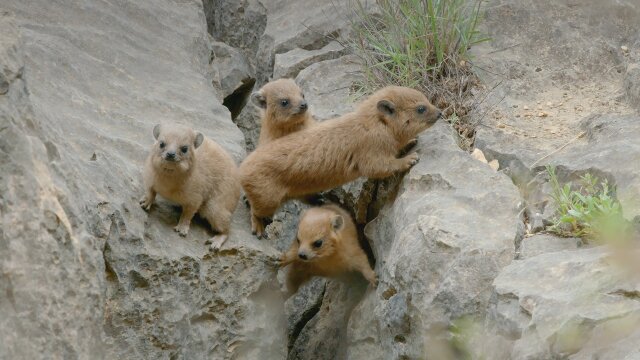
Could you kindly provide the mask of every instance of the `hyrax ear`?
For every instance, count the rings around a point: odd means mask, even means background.
[[[265,110],[267,106],[266,97],[264,96],[259,92],[255,92],[251,94],[251,99],[254,104],[259,107]]]
[[[194,148],[198,148],[203,142],[204,141],[204,137],[202,133],[197,133],[194,143]]]
[[[153,135],[156,140],[157,140],[160,134],[160,130],[161,126],[162,125],[158,124],[154,126],[153,131]]]
[[[395,104],[389,100],[383,99],[384,100],[380,100],[377,104],[377,107],[378,111],[379,111],[386,116],[394,116],[396,111]]]
[[[332,217],[331,222],[332,227],[334,231],[336,231],[341,230],[344,225],[344,220],[342,216],[340,215],[336,215]]]

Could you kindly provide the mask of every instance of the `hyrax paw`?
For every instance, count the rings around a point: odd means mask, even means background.
[[[404,148],[405,150],[409,150],[417,145],[418,141],[418,139],[417,138],[413,138],[406,144]]]
[[[189,228],[189,226],[185,225],[178,225],[174,227],[174,231],[178,232],[179,235],[183,237],[187,236]]]
[[[227,239],[228,235],[216,235],[210,239],[210,249],[215,252],[219,251],[220,249]]]
[[[414,152],[404,157],[406,169],[404,170],[407,170],[415,165],[419,162],[419,156],[418,154]]]
[[[140,199],[139,203],[141,206],[145,211],[149,211],[151,207],[152,203],[147,196],[146,196],[141,199]]]

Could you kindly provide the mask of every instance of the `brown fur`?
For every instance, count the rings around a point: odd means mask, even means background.
[[[292,264],[287,274],[287,288],[290,293],[295,293],[301,285],[314,276],[335,277],[345,273],[355,271],[359,272],[375,287],[377,282],[375,273],[369,264],[366,254],[359,245],[356,227],[351,217],[347,212],[335,205],[330,204],[325,206],[307,209],[302,215],[299,224],[297,235],[290,248],[281,258],[280,265],[284,266]],[[321,246],[314,246],[314,242],[322,240]]]
[[[272,216],[282,203],[288,199],[302,197],[339,186],[363,176],[371,178],[385,178],[396,172],[405,171],[418,162],[418,155],[414,152],[400,158],[395,157],[401,150],[414,141],[418,134],[432,125],[441,116],[441,112],[431,104],[423,94],[415,90],[401,87],[387,87],[378,91],[362,102],[355,111],[335,119],[326,121],[287,136],[260,147],[246,158],[240,167],[241,181],[251,207],[253,232],[260,236],[264,232],[263,218]],[[424,113],[418,113],[418,108],[424,109]]]
[[[260,134],[258,146],[264,145],[276,139],[280,138],[293,132],[299,131],[310,126],[315,122],[309,112],[307,103],[301,90],[292,79],[279,79],[265,84],[258,92],[252,94],[251,98],[254,104],[260,108],[262,113]]]
[[[182,206],[182,212],[178,224],[174,229],[182,236],[186,236],[192,219],[197,211],[219,234],[211,239],[213,248],[218,249],[227,239],[232,215],[235,210],[241,192],[236,164],[229,154],[216,143],[191,129],[182,126],[168,125],[157,125],[154,129],[155,142],[145,163],[143,177],[146,193],[140,201],[141,206],[146,210],[150,209],[157,193],[165,198]],[[166,155],[175,152],[175,161],[168,161]],[[183,147],[187,149],[186,153],[181,152]]]

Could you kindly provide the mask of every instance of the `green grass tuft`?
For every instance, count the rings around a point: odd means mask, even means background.
[[[468,50],[472,45],[488,40],[480,35],[478,28],[481,0],[378,0],[378,13],[372,14],[366,10],[361,0],[353,0],[354,15],[351,20],[355,36],[350,44],[353,50],[362,60],[366,79],[360,86],[364,95],[386,85],[397,85],[411,87],[422,91],[433,100],[434,104],[445,111],[446,116],[454,114],[462,118],[469,113],[468,92],[476,80],[469,66]]]

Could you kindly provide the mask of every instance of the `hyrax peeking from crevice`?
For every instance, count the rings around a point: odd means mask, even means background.
[[[314,121],[308,110],[308,105],[301,90],[292,79],[285,78],[272,81],[263,86],[259,91],[255,92],[251,95],[252,102],[261,109],[261,128],[258,145],[264,145],[274,140],[289,134],[306,128],[312,125]]]
[[[182,206],[182,211],[178,224],[174,229],[182,236],[186,236],[192,219],[196,212],[206,219],[215,231],[219,233],[211,239],[212,249],[218,250],[227,239],[232,215],[235,210],[241,191],[236,163],[226,151],[213,141],[187,127],[175,125],[156,125],[153,130],[153,135],[156,140],[151,149],[144,166],[143,177],[146,194],[139,202],[145,210],[149,210],[157,194]]]
[[[279,266],[286,266],[291,264],[287,274],[287,287],[289,294],[295,293],[301,285],[314,276],[335,277],[352,271],[360,272],[371,285],[375,287],[377,283],[376,275],[369,264],[367,256],[359,244],[356,227],[351,217],[346,211],[335,205],[331,204],[320,207],[311,208],[303,212],[298,227],[297,236],[288,251],[282,255]]]
[[[296,132],[259,147],[247,157],[240,167],[241,181],[251,208],[253,232],[259,236],[264,232],[263,218],[271,217],[283,202],[292,198],[299,198],[336,187],[364,176],[371,178],[385,178],[396,172],[405,171],[418,162],[418,154],[414,152],[397,159],[398,152],[416,139],[417,134],[433,125],[441,116],[441,111],[434,107],[423,94],[410,88],[391,86],[377,91],[362,102],[354,112],[312,126],[307,129]]]

